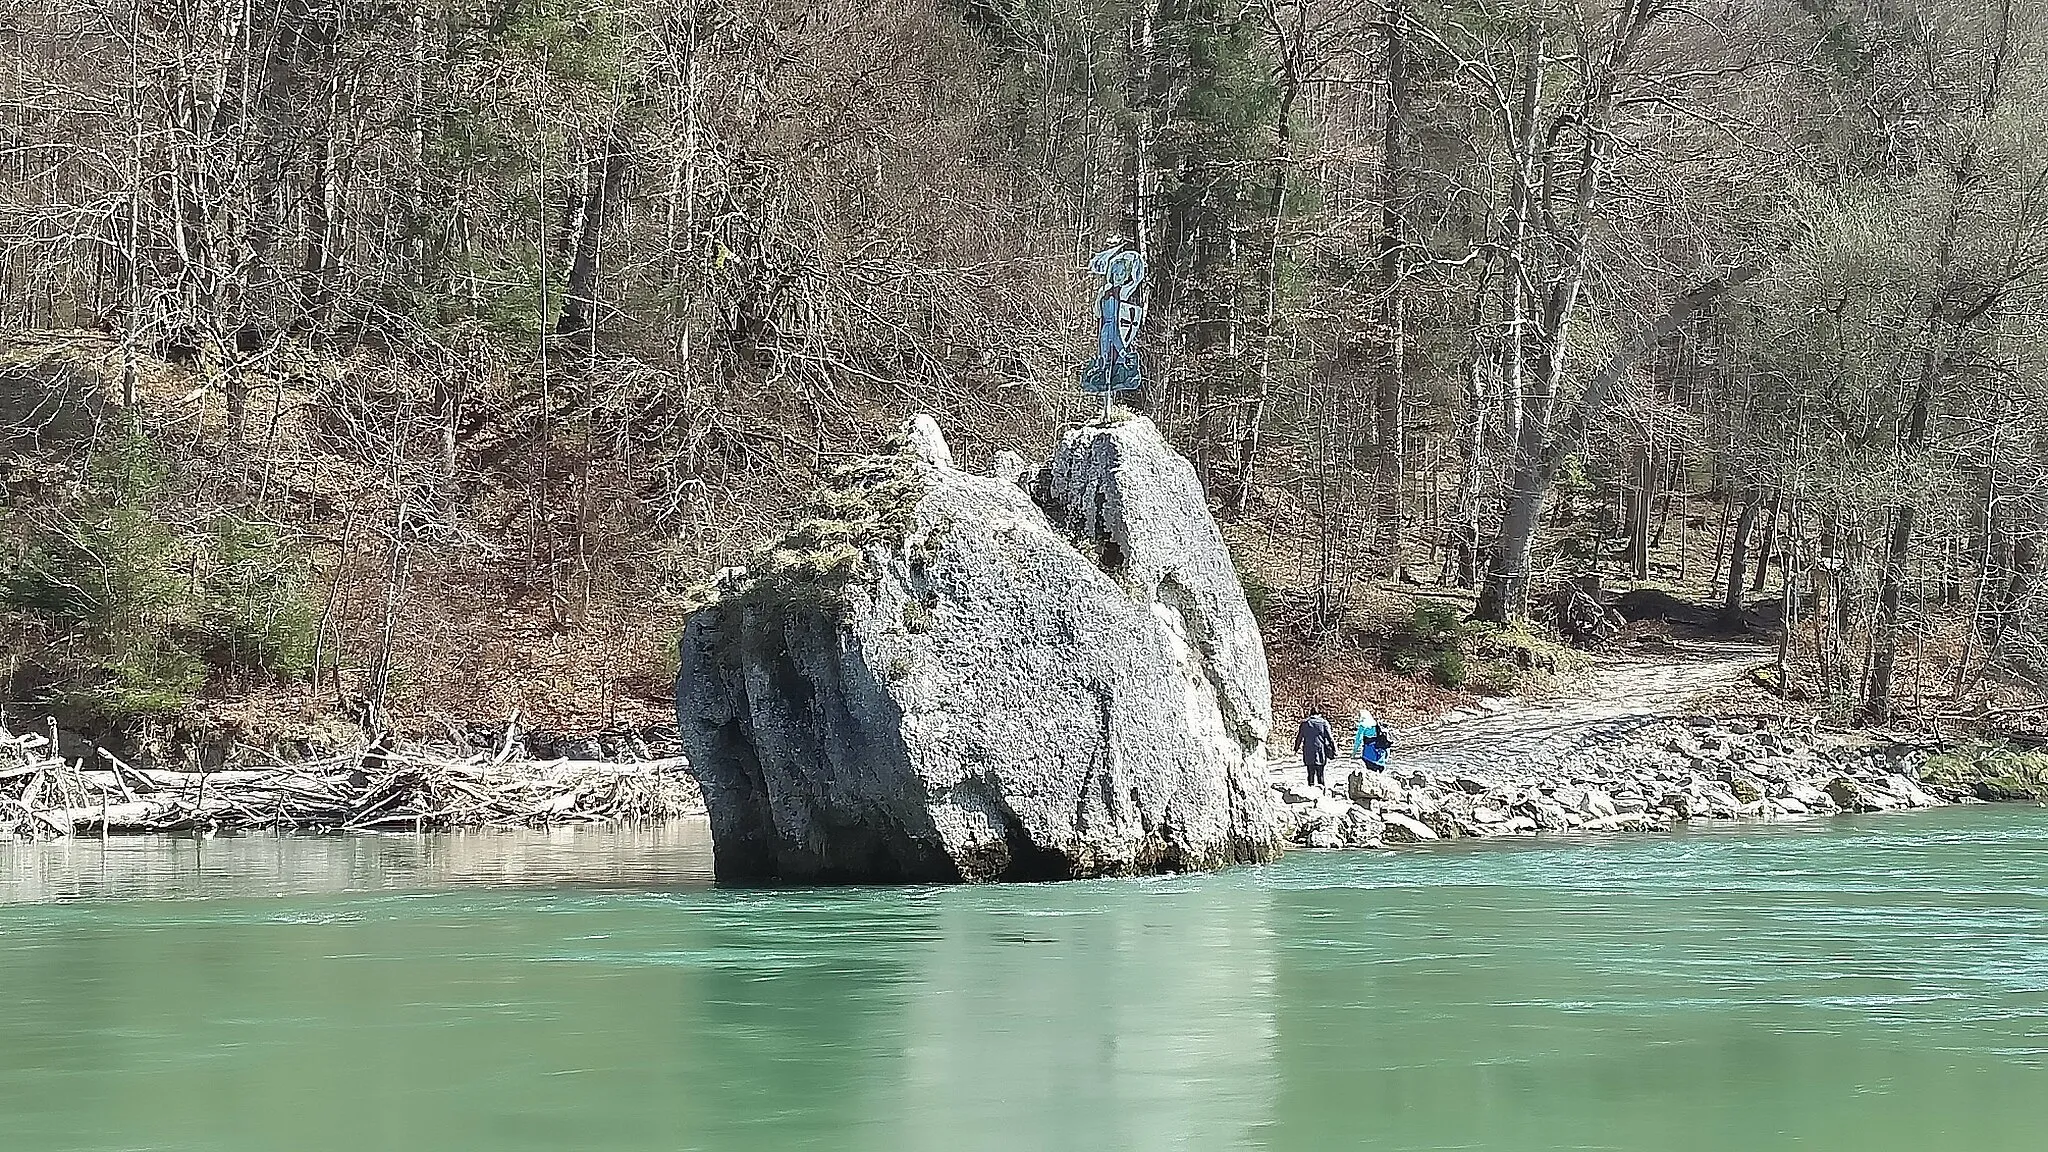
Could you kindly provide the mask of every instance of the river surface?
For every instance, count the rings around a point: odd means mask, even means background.
[[[2000,807],[1649,837],[1290,856],[1277,865],[1202,877],[987,888],[748,891],[711,888],[702,828],[382,838],[144,839],[0,847],[0,1150],[710,1150],[1481,1149],[1984,1152],[2048,1149],[2048,809]]]

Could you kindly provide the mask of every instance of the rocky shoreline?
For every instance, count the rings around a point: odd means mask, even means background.
[[[1383,772],[1344,758],[1329,765],[1330,787],[1308,785],[1299,762],[1271,770],[1270,784],[1285,808],[1286,838],[1297,849],[1368,848],[1462,838],[1490,838],[1573,832],[1667,831],[1697,821],[1775,821],[1841,813],[1873,813],[1979,802],[1975,794],[1922,781],[1930,747],[1849,733],[1739,719],[1699,718],[1649,722],[1615,739],[1579,747],[1567,756],[1527,765],[1440,766],[1424,754],[1406,764],[1398,747]]]
[[[1973,790],[1923,778],[1933,744],[1821,729],[1787,721],[1698,717],[1650,720],[1559,754],[1552,748],[1476,761],[1445,755],[1439,747],[1398,748],[1384,772],[1343,757],[1329,765],[1330,787],[1309,786],[1298,761],[1272,767],[1268,778],[1291,849],[1381,848],[1457,839],[1489,839],[1564,833],[1665,832],[1696,822],[1763,822],[1922,809],[1983,801]],[[38,736],[0,733],[0,838],[171,831],[198,828],[349,831],[505,826],[704,815],[703,801],[682,757],[670,755],[633,763],[513,757],[510,742],[494,757],[391,753],[384,771],[365,774],[357,757],[259,769],[188,773],[134,768],[112,759],[98,771],[50,756]]]

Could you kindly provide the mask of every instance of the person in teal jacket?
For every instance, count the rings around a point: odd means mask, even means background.
[[[1393,746],[1391,740],[1369,711],[1361,710],[1358,715],[1354,736],[1354,756],[1375,768],[1383,768],[1388,750]]]

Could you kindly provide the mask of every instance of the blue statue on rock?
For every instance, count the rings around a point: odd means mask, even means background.
[[[1111,237],[1110,246],[1092,256],[1089,269],[1104,279],[1095,305],[1101,331],[1098,354],[1081,373],[1081,387],[1085,392],[1106,394],[1137,389],[1143,383],[1135,338],[1145,312],[1140,295],[1146,269],[1141,255],[1120,237]]]

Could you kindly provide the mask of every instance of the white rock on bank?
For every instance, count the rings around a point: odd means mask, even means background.
[[[1926,791],[1915,781],[1901,774],[1893,774],[1887,778],[1886,784],[1893,795],[1902,799],[1907,806],[1915,808],[1927,808],[1941,806],[1942,802]]]
[[[1440,839],[1438,833],[1426,824],[1408,815],[1396,812],[1384,812],[1380,814],[1384,825],[1383,838],[1390,843],[1428,842]]]
[[[1337,831],[1340,840],[1348,847],[1379,847],[1383,842],[1386,825],[1383,818],[1363,806],[1354,803],[1338,822]]]
[[[1656,821],[1646,813],[1634,813],[1620,814],[1589,820],[1583,827],[1583,831],[1594,832],[1623,831],[1646,831],[1658,826]]]
[[[1867,813],[1887,811],[1901,807],[1904,802],[1881,787],[1857,781],[1847,776],[1836,776],[1826,787],[1826,794],[1840,810],[1852,813]]]
[[[1580,809],[1589,819],[1615,815],[1618,810],[1616,798],[1597,787],[1590,787],[1585,790],[1585,796]]]
[[[1405,797],[1406,789],[1387,772],[1368,769],[1350,771],[1347,781],[1348,792],[1352,800],[1361,803],[1375,802],[1398,803]]]

